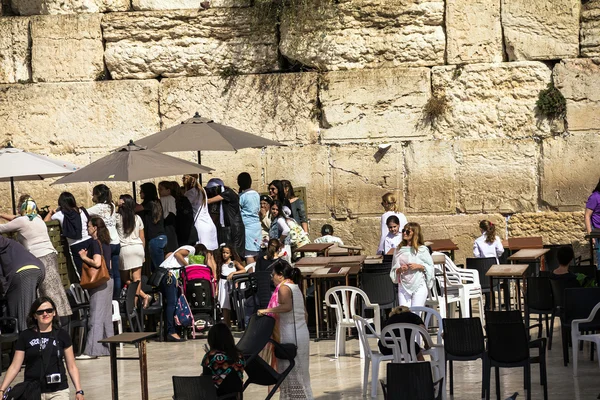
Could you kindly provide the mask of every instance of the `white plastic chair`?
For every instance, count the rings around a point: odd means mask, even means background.
[[[123,333],[122,320],[120,312],[120,309],[118,301],[114,300],[112,302],[112,323],[117,322],[117,324],[118,334],[119,334]],[[120,347],[121,357],[123,354],[123,343],[120,343]]]
[[[345,328],[353,328],[355,325],[353,318],[354,315],[360,315],[360,308],[358,302],[359,299],[364,303],[363,309],[374,309],[374,314],[377,318],[367,320],[371,323],[374,323],[377,336],[381,331],[381,325],[379,317],[380,313],[380,308],[378,304],[372,304],[364,291],[355,287],[347,286],[338,286],[330,289],[326,292],[325,299],[327,306],[335,309],[337,321],[336,328],[335,353],[335,359],[341,355],[345,355],[345,340],[346,342]],[[361,342],[360,349],[361,358],[364,358],[364,350]]]
[[[451,314],[455,313],[451,310],[454,310],[455,306],[461,302],[460,290],[462,286],[459,282],[459,276],[448,273],[444,281],[443,271],[438,264],[434,265],[435,278],[435,282],[432,288],[429,292],[428,298],[426,301],[426,306],[433,308],[437,307],[442,318],[446,318],[447,314],[446,305],[450,306]]]
[[[600,309],[600,302],[593,309],[588,318],[584,319],[576,319],[572,321],[571,326],[571,330],[573,354],[573,375],[577,377],[578,369],[578,341],[588,341],[596,344],[596,348],[598,361],[600,366],[600,334],[581,334],[578,325],[591,322],[595,319],[597,313]]]
[[[442,398],[446,399],[445,366],[445,356],[443,344],[434,344],[429,334],[423,327],[408,323],[389,324],[382,329],[380,337],[381,343],[386,347],[393,350],[393,363],[419,363],[413,343],[423,340],[426,344],[421,347],[421,352],[425,355],[429,355],[434,382],[444,379],[441,384]]]
[[[364,349],[365,355],[364,359],[363,382],[363,397],[367,394],[368,386],[369,368],[371,371],[371,385],[370,394],[373,399],[377,396],[377,388],[379,380],[379,366],[382,361],[389,361],[393,360],[393,355],[385,355],[376,350],[372,350],[368,340],[369,337],[377,336],[377,335],[373,328],[368,321],[368,320],[355,314],[353,317],[358,333],[359,339]]]
[[[428,330],[436,329],[436,344],[443,344],[443,328],[442,317],[440,313],[434,309],[427,307],[414,306],[409,308],[412,312],[420,316]]]

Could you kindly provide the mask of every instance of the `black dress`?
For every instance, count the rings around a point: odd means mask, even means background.
[[[209,212],[217,229],[217,238],[219,244],[231,244],[235,247],[236,251],[241,258],[244,258],[245,252],[245,228],[242,220],[239,203],[239,195],[229,187],[225,187],[221,193],[216,193],[214,189],[220,188],[211,188],[207,189],[207,196],[210,198],[219,195],[224,199],[222,201],[213,203],[209,205]],[[221,206],[223,213],[223,223],[221,223]]]

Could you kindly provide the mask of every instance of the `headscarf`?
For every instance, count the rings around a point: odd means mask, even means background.
[[[31,221],[38,216],[37,206],[35,202],[32,198],[27,198],[21,205],[20,210],[20,214],[23,216],[27,216],[30,221]]]
[[[225,189],[223,181],[219,178],[211,178],[208,182],[206,188],[220,187],[221,189],[221,193],[225,191]],[[221,201],[220,203],[219,220],[221,227],[225,227],[224,217],[223,206],[223,202]]]

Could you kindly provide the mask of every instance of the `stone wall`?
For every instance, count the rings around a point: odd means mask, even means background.
[[[547,244],[570,243],[583,246],[583,207],[600,174],[600,165],[595,158],[600,148],[600,0],[413,0],[293,0],[271,3],[266,0],[213,0],[207,10],[199,1],[109,0],[4,0],[0,18],[0,142],[86,165],[118,146],[176,124],[198,111],[203,116],[284,143],[287,147],[243,150],[236,153],[202,152],[202,162],[233,187],[238,172],[249,171],[262,192],[270,180],[283,177],[306,189],[312,236],[317,236],[323,222],[332,223],[338,234],[351,244],[364,244],[370,254],[375,250],[379,236],[380,195],[394,191],[408,219],[422,223],[427,238],[453,238],[460,245],[459,262],[470,254],[473,239],[478,235],[477,222],[485,217],[497,223],[503,236],[541,235]],[[91,184],[49,186],[50,181],[17,184],[17,193],[30,192],[42,205],[53,204],[61,190],[72,190],[83,203],[89,203]],[[567,100],[565,117],[549,121],[535,105],[540,92],[553,82]],[[5,212],[10,207],[8,187],[0,184],[0,207]],[[127,183],[113,186],[116,193],[132,190]],[[195,161],[195,151],[177,155]]]

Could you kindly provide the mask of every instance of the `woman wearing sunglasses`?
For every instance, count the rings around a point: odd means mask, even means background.
[[[67,370],[76,389],[76,400],[84,400],[84,393],[81,387],[79,373],[75,360],[71,340],[67,332],[59,327],[59,319],[54,301],[48,297],[40,297],[33,302],[28,317],[28,324],[29,328],[21,332],[15,346],[16,352],[0,387],[0,396],[4,396],[10,384],[18,374],[24,362],[25,364],[24,381],[29,383],[28,392],[32,391],[29,386],[37,386],[38,382],[41,393],[41,400],[66,400],[70,399],[68,383]],[[66,370],[63,362],[66,361]]]
[[[394,252],[390,276],[393,282],[398,284],[399,304],[406,307],[424,306],[428,295],[429,289],[433,286],[434,272],[433,261],[428,249],[424,244],[423,236],[421,232],[421,226],[417,223],[407,223],[402,230],[402,240]]]

